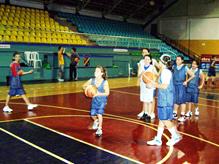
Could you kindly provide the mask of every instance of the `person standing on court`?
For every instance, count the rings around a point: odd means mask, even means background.
[[[205,82],[206,86],[207,86],[208,79],[211,78],[212,80],[212,86],[215,86],[216,70],[216,57],[214,56],[213,55],[210,61],[210,66],[208,70],[208,74]]]
[[[189,81],[193,79],[194,77],[194,73],[190,70],[188,68],[184,63],[184,57],[179,55],[179,56],[176,57],[176,65],[173,66],[173,81],[175,94],[174,95],[174,106],[173,117],[176,118],[177,118],[177,111],[179,107],[181,111],[181,115],[178,119],[178,121],[183,122],[185,121],[186,103],[186,87]],[[186,80],[186,75],[189,75],[189,78],[187,79]]]
[[[68,57],[70,57],[70,61],[69,74],[69,81],[72,81],[73,80],[73,76],[74,76],[74,80],[76,81],[78,80],[78,76],[77,69],[80,58],[77,52],[76,53],[76,49],[74,46],[72,49],[72,54]]]
[[[173,118],[172,112],[173,114],[174,97],[174,93],[173,76],[171,71],[172,67],[171,57],[168,55],[162,55],[158,64],[160,72],[158,80],[158,82],[151,81],[151,85],[158,89],[157,107],[159,122],[157,131],[157,135],[152,140],[148,141],[147,142],[148,145],[161,146],[162,144],[162,136],[165,129],[166,127],[171,134],[171,139],[165,144],[168,146],[172,146],[179,142],[182,138],[182,137],[179,133],[176,128],[176,125],[172,122]]]
[[[155,111],[154,113],[155,105],[155,91],[154,94],[154,98],[152,102],[152,107],[150,113],[146,112],[147,111],[145,106],[143,102],[143,105],[142,110],[137,116],[138,119],[145,120],[146,118],[150,119],[149,118],[152,120],[155,119]],[[138,64],[138,74],[139,74],[142,67],[144,68],[145,62],[144,60],[145,56],[151,55],[150,54],[150,50],[146,48],[144,48],[143,47],[142,52],[143,59],[140,60]],[[156,71],[155,66],[156,68],[158,64],[156,60],[152,58],[151,63],[154,68],[153,67],[153,72],[157,75],[159,74]],[[145,92],[144,90],[145,86],[146,85],[142,82],[140,82],[140,93]]]
[[[5,112],[9,113],[13,111],[14,110],[9,107],[9,102],[11,98],[12,97],[17,96],[21,96],[25,102],[28,110],[32,110],[38,106],[37,104],[33,104],[31,103],[26,95],[26,94],[21,81],[21,76],[34,73],[33,72],[33,70],[28,71],[26,72],[22,70],[20,66],[20,62],[21,58],[19,53],[17,52],[16,51],[13,55],[13,61],[10,65],[11,76],[10,77],[10,88],[7,96],[6,99],[5,105],[3,109],[3,112]]]
[[[64,80],[64,57],[65,53],[64,55],[65,50],[64,47],[60,46],[58,48],[58,69],[59,67],[58,80],[59,82],[63,82]]]

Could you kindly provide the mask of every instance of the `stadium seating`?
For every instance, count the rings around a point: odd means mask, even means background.
[[[20,42],[37,43],[58,44],[62,43],[67,44],[73,44],[88,45],[88,42],[80,36],[74,33],[66,27],[61,25],[52,18],[49,15],[48,11],[36,9],[12,6],[8,5],[1,4],[0,7],[0,41],[9,42]]]

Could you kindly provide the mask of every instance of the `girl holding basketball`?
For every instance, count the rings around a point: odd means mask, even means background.
[[[143,108],[141,113],[138,114],[138,118],[145,117],[145,121],[149,121],[151,120],[151,116],[153,113],[153,108],[154,94],[154,90],[155,88],[148,86],[146,84],[143,80],[143,74],[146,72],[151,72],[153,74],[157,74],[157,72],[155,68],[151,63],[152,62],[152,58],[151,55],[145,55],[144,58],[144,63],[140,64],[139,65],[138,76],[140,79],[140,100],[143,104]]]
[[[157,106],[159,122],[157,133],[157,136],[152,140],[147,142],[148,145],[154,145],[161,146],[162,144],[162,140],[161,140],[164,129],[166,127],[171,134],[172,136],[170,140],[165,145],[172,146],[178,142],[182,139],[181,135],[177,132],[176,127],[172,121],[173,117],[172,112],[173,114],[174,96],[174,91],[173,78],[171,70],[172,66],[171,64],[171,60],[170,56],[166,55],[162,55],[160,58],[159,64],[160,70],[160,75],[158,79],[158,83],[151,81],[151,85],[152,85],[157,88],[158,88],[158,93]]]
[[[103,134],[102,130],[103,118],[104,110],[107,103],[107,99],[110,92],[108,81],[106,80],[107,76],[107,72],[105,68],[101,66],[97,66],[94,73],[95,78],[92,78],[86,82],[83,86],[84,90],[85,89],[91,85],[95,86],[97,89],[97,93],[93,96],[91,104],[91,111],[90,113],[92,118],[94,122],[93,123],[92,129],[97,130],[96,133],[97,136],[101,136]]]

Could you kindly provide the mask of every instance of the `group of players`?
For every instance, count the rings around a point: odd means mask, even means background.
[[[155,106],[155,95],[157,95],[157,113],[159,119],[159,123],[156,137],[152,140],[147,142],[148,145],[159,145],[163,144],[161,139],[165,126],[172,135],[170,140],[166,144],[171,147],[182,139],[181,135],[177,132],[176,125],[171,121],[175,118],[177,118],[177,114],[180,113],[178,120],[182,122],[186,120],[186,117],[192,117],[192,104],[195,104],[195,115],[199,115],[198,102],[199,90],[203,87],[205,78],[203,73],[199,67],[199,62],[194,60],[191,62],[191,68],[189,68],[183,63],[184,61],[182,56],[177,56],[174,66],[170,55],[163,55],[159,58],[159,62],[152,58],[148,49],[143,49],[142,54],[143,58],[139,63],[138,68],[138,77],[140,80],[140,100],[143,105],[142,111],[138,114],[138,118],[147,120],[148,121],[155,118],[154,110]],[[89,79],[83,86],[83,90],[90,85],[93,85],[97,87],[97,93],[93,96],[91,104],[91,117],[93,121],[92,129],[96,129],[96,135],[100,137],[103,133],[102,128],[104,111],[110,91],[107,79],[107,72],[105,68],[101,66],[97,66],[94,73],[94,78]],[[37,104],[31,104],[25,94],[21,81],[20,76],[23,75],[32,73],[33,71],[26,72],[22,71],[19,64],[20,58],[20,54],[16,51],[13,56],[13,61],[10,66],[12,74],[10,84],[10,88],[3,111],[6,112],[12,112],[12,109],[8,105],[11,96],[21,95],[27,105],[28,110],[31,110],[37,106]],[[146,84],[142,79],[143,73],[148,71],[151,72],[158,78],[156,80],[148,79],[149,83]],[[188,104],[188,109],[186,112],[186,104]],[[179,107],[181,111],[178,112]]]

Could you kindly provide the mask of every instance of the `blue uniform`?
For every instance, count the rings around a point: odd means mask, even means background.
[[[98,114],[102,115],[104,112],[105,107],[107,103],[107,98],[109,97],[105,96],[97,96],[93,98],[91,104],[91,116],[96,116]],[[98,90],[99,91],[97,92],[104,93],[104,84],[106,80],[103,80],[103,81],[99,87],[97,88]],[[96,86],[94,77],[91,82],[91,86],[92,85]]]
[[[178,71],[177,66],[174,66],[173,69],[173,81],[175,93],[174,94],[174,104],[179,104],[177,105],[184,104],[186,103],[186,88],[183,84],[183,83],[186,79],[186,67],[184,64]]]
[[[195,76],[192,80],[188,82],[187,89],[187,94],[186,99],[187,97],[187,102],[198,103],[199,90],[198,88],[200,80],[200,69],[199,69],[195,72],[194,76],[195,74]]]
[[[208,75],[209,77],[214,76],[216,76],[215,66],[216,65],[215,61],[213,65],[213,61],[211,61],[210,66],[208,70]]]
[[[173,78],[171,77],[170,83],[166,89],[163,89],[159,88],[158,91],[158,100],[157,104],[158,114],[158,118],[161,120],[172,120],[173,118],[173,113],[174,97],[174,93]],[[158,80],[158,83],[161,84],[162,84],[162,82],[161,75]],[[170,70],[168,70],[171,74],[172,74]],[[162,72],[161,73],[162,75]]]

